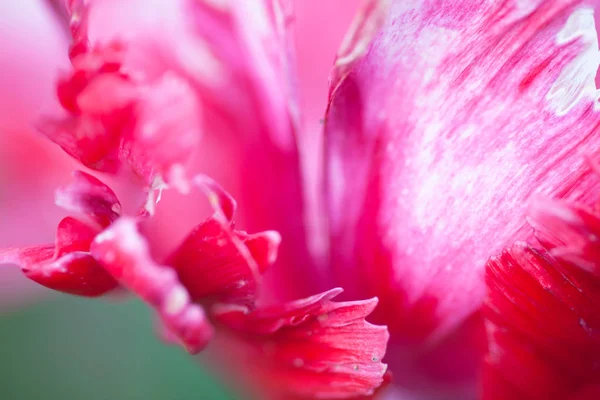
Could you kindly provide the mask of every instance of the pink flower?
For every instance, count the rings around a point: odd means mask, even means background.
[[[46,118],[38,128],[82,165],[112,178],[115,192],[95,177],[79,171],[74,183],[57,191],[57,204],[81,215],[60,221],[54,245],[3,250],[2,259],[20,264],[26,276],[48,287],[73,294],[99,297],[121,287],[137,295],[157,312],[166,338],[196,353],[214,339],[221,359],[242,359],[232,367],[262,399],[373,397],[386,378],[385,352],[396,384],[380,393],[382,397],[409,399],[496,399],[590,399],[598,395],[598,247],[597,191],[600,182],[587,161],[600,143],[595,78],[600,60],[592,8],[576,0],[476,1],[364,1],[333,62],[323,125],[324,149],[314,123],[302,119],[303,104],[312,117],[314,108],[299,99],[291,34],[292,12],[288,1],[98,0],[71,2],[71,69],[58,81],[57,94],[65,113]],[[189,221],[199,207],[193,191],[206,194],[213,213],[200,224]],[[526,219],[528,210],[538,238],[534,237]],[[345,288],[344,302],[331,301],[342,292]],[[555,198],[552,202],[533,203],[538,198]]]
[[[38,124],[40,131],[86,168],[111,175],[115,191],[99,179],[82,171],[76,172],[74,182],[57,190],[56,203],[79,217],[66,217],[59,223],[54,244],[2,249],[0,261],[19,264],[27,277],[49,288],[72,294],[94,297],[124,289],[138,296],[156,311],[167,339],[183,345],[191,354],[201,351],[216,333],[234,338],[247,347],[248,357],[260,355],[262,362],[252,364],[255,375],[269,379],[280,372],[279,384],[272,388],[274,396],[312,396],[346,398],[371,395],[382,383],[386,368],[382,361],[388,337],[387,329],[364,321],[377,303],[376,299],[347,302],[331,301],[343,290],[335,289],[290,302],[274,298],[270,306],[259,295],[262,273],[276,260],[280,237],[274,230],[249,234],[234,227],[235,201],[211,179],[195,173],[188,163],[206,132],[255,135],[270,130],[277,145],[287,147],[291,156],[297,151],[293,136],[297,121],[291,77],[287,34],[288,10],[278,3],[228,5],[188,1],[144,3],[142,13],[139,1],[120,1],[70,2],[72,44],[69,57],[73,68],[58,80],[57,94],[65,113],[48,117]],[[163,249],[154,247],[157,205],[163,195],[184,198],[196,189],[205,192],[215,212],[196,227],[164,256],[158,255]],[[294,167],[290,188],[301,182],[297,155],[284,163]],[[122,26],[115,17],[114,11],[129,17]],[[157,36],[156,27],[160,25],[166,34]]]

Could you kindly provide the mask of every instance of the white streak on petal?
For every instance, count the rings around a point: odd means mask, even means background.
[[[558,45],[564,45],[578,39],[585,48],[578,56],[565,67],[548,93],[546,98],[559,116],[565,115],[583,99],[588,98],[596,100],[597,96],[596,92],[595,78],[600,61],[600,54],[598,50],[598,42],[594,19],[594,13],[592,8],[580,8],[573,12],[562,29],[557,35],[556,40]]]

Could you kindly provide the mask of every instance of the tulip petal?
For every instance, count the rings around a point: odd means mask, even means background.
[[[581,205],[573,205],[564,201],[546,201],[535,202],[530,211],[531,219],[530,223],[538,232],[538,239],[550,252],[557,259],[577,265],[581,268],[600,277],[600,215],[589,208]]]
[[[106,185],[95,177],[81,171],[75,171],[73,174],[74,181],[68,185],[57,189],[55,193],[55,201],[57,205],[69,211],[81,213],[90,217],[102,227],[106,227],[116,220],[120,215],[121,211],[121,205],[115,193]]]
[[[91,253],[119,283],[136,294],[154,308],[164,324],[181,342],[188,351],[193,354],[197,353],[205,347],[212,335],[213,331],[201,307],[192,303],[187,290],[179,281],[174,270],[168,267],[156,264],[150,255],[148,245],[137,229],[135,220],[123,216],[95,238],[91,248]]]
[[[522,243],[517,243],[489,261],[486,273],[488,292],[484,310],[489,345],[484,365],[483,400],[526,399],[537,400],[590,399],[596,398],[600,376],[600,285],[600,279],[574,264],[557,260]]]
[[[384,355],[388,337],[387,328],[368,324],[365,319],[377,305],[376,299],[350,302],[334,302],[330,300],[340,293],[342,289],[334,289],[317,295],[272,307],[260,308],[250,313],[244,307],[225,306],[215,309],[215,318],[224,325],[234,330],[247,345],[246,357],[252,376],[259,379],[264,389],[278,393],[281,398],[352,398],[371,395],[383,382],[386,366],[380,362]]]
[[[397,0],[393,2],[385,24],[364,56],[353,63],[350,70],[332,91],[325,124],[327,159],[327,196],[333,252],[332,258],[339,280],[352,296],[378,296],[381,302],[373,320],[389,324],[394,339],[409,344],[441,341],[481,305],[485,290],[483,274],[486,259],[517,239],[525,239],[530,235],[523,218],[531,195],[538,193],[590,202],[590,188],[599,182],[589,173],[580,152],[600,146],[594,78],[598,67],[598,47],[592,9],[570,0],[484,1],[477,4],[464,0],[437,2]]]
[[[248,264],[246,255],[239,251],[239,245],[245,246],[258,267],[258,273],[262,273],[265,269],[275,261],[280,237],[276,232],[267,232],[251,235],[238,231],[234,231],[217,219],[211,218],[194,229],[167,261],[177,272],[180,282],[187,288],[193,301],[207,300],[207,298],[213,298],[220,302],[241,304],[253,307],[258,287],[258,279],[252,265]]]
[[[30,279],[48,288],[70,294],[89,297],[94,297],[102,295],[115,288],[118,284],[89,253],[89,245],[99,230],[68,216],[62,220],[58,225],[55,245],[38,246],[4,249],[0,250],[0,263],[9,263],[19,265],[26,276]]]
[[[71,12],[71,30],[74,41],[71,51],[72,71],[60,80],[57,89],[59,98],[69,116],[61,119],[49,119],[40,124],[40,130],[72,156],[88,167],[101,171],[115,173],[123,163],[144,179],[147,186],[151,186],[157,175],[167,181],[172,168],[188,162],[199,142],[199,111],[195,93],[184,77],[162,61],[164,54],[144,38],[129,34],[120,35],[110,40],[90,39],[90,17],[98,6],[107,5],[112,8],[115,3],[99,1],[93,2],[72,1],[69,5]],[[156,35],[157,42],[164,36]]]

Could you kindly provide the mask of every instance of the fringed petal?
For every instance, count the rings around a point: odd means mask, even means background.
[[[385,353],[388,337],[387,328],[369,324],[365,320],[378,303],[375,299],[351,302],[334,302],[330,300],[340,293],[342,289],[333,289],[324,293],[278,306],[262,308],[250,313],[246,308],[226,306],[215,309],[215,318],[224,325],[234,330],[246,347],[245,359],[250,375],[258,379],[265,391],[278,394],[274,398],[284,399],[301,398],[336,399],[371,395],[383,382],[386,366],[381,361]]]
[[[187,290],[178,280],[176,272],[170,268],[155,263],[150,255],[147,243],[137,230],[136,223],[133,219],[122,217],[96,237],[91,247],[91,253],[120,284],[136,294],[154,308],[165,325],[178,339],[187,350],[193,354],[197,353],[205,347],[214,332],[201,307],[192,303]]]
[[[522,399],[535,400],[594,399],[593,393],[597,394],[600,378],[600,279],[574,264],[557,260],[523,243],[518,243],[490,260],[487,265],[486,278],[488,293],[484,308],[488,341],[488,348],[484,367],[483,400],[505,400]]]
[[[532,226],[538,231],[538,239],[550,252],[557,259],[575,264],[582,268],[600,277],[600,215],[596,211],[581,205],[574,205],[564,201],[545,201],[534,202],[530,213]]]

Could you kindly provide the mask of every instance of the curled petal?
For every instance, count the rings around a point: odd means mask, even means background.
[[[50,262],[32,264],[23,266],[23,272],[30,279],[38,283],[51,289],[70,294],[89,297],[94,297],[102,295],[117,287],[117,283],[93,257],[87,252],[79,252],[75,251],[66,254]]]
[[[48,288],[70,294],[89,297],[101,296],[119,285],[89,253],[90,244],[98,232],[97,228],[88,225],[72,217],[67,217],[60,222],[57,229],[55,245],[0,249],[0,263],[9,263],[19,265],[26,276],[30,279]]]
[[[97,237],[92,244],[91,253],[120,284],[135,293],[154,308],[167,328],[176,336],[190,353],[196,354],[205,347],[212,335],[212,328],[206,318],[203,310],[200,306],[192,304],[190,297],[185,287],[180,283],[174,270],[168,267],[156,264],[152,259],[146,241],[137,230],[136,221],[123,217],[114,223]]]
[[[334,289],[324,293],[278,306],[258,309],[249,313],[247,309],[228,306],[222,307],[215,312],[217,320],[229,328],[234,329],[247,346],[246,360],[253,375],[271,391],[279,394],[279,398],[352,398],[371,395],[383,382],[386,366],[381,360],[385,353],[388,337],[387,328],[369,324],[364,320],[373,310],[378,302],[374,299],[362,301],[336,303],[330,300],[340,293],[342,289]]]
[[[55,258],[55,247],[50,245],[11,249],[0,249],[0,263],[9,263],[19,265],[26,276],[30,279],[48,288],[70,294],[88,297],[94,297],[102,295],[116,287],[117,283],[87,252],[73,251]]]
[[[198,175],[194,177],[193,182],[197,187],[204,191],[208,198],[216,214],[215,217],[223,219],[223,222],[232,222],[237,208],[237,204],[234,198],[218,183],[210,177],[203,175]]]
[[[67,210],[80,213],[89,216],[102,227],[106,227],[120,216],[121,210],[121,204],[113,191],[106,185],[96,178],[88,174],[81,171],[75,171],[73,174],[74,180],[71,184],[57,189],[55,196],[56,204]]]
[[[99,229],[92,227],[85,223],[77,219],[70,217],[65,217],[58,225],[55,243],[55,256],[59,257],[68,253],[78,251],[89,252],[90,245],[94,238],[99,233]]]
[[[213,298],[220,302],[241,304],[253,307],[258,287],[258,280],[252,264],[256,264],[259,274],[275,261],[280,237],[276,232],[265,232],[252,235],[248,235],[243,232],[235,231],[218,220],[211,218],[194,229],[168,260],[167,264],[172,265],[177,272],[179,279],[189,292],[192,300],[196,301]],[[245,253],[249,253],[254,262],[249,264]],[[239,251],[239,246],[247,247],[247,251],[243,253]]]
[[[394,0],[383,26],[362,58],[356,60],[331,95],[325,122],[327,161],[327,201],[332,247],[332,260],[342,285],[355,297],[377,296],[381,301],[373,320],[388,324],[394,337],[407,345],[439,343],[478,309],[485,295],[484,272],[486,259],[517,240],[526,239],[530,233],[524,218],[530,198],[539,193],[590,203],[598,180],[589,170],[580,152],[592,151],[600,145],[600,136],[595,83],[599,54],[592,9],[572,0],[478,1],[461,0],[444,2]]]
[[[484,365],[483,400],[529,399],[534,400],[593,399],[598,392],[600,378],[600,279],[574,264],[556,260],[522,243],[518,243],[490,260],[487,265],[486,278],[488,293],[484,308],[488,341],[488,349]]]
[[[353,62],[358,60],[365,54],[378,31],[385,21],[385,18],[391,4],[391,0],[369,0],[364,2],[343,41],[337,54],[335,64],[331,74],[330,82],[331,92],[334,92],[338,85],[345,77],[350,72]]]
[[[539,201],[532,206],[530,212],[532,225],[538,232],[538,239],[548,249],[555,258],[576,264],[581,268],[600,276],[600,215],[587,207],[574,205],[563,201],[547,201]]]

